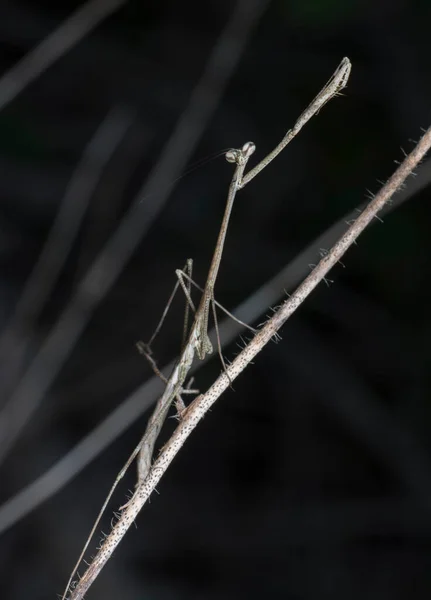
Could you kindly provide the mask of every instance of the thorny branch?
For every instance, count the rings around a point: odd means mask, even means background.
[[[47,470],[0,506],[0,533],[4,532],[63,488],[88,465],[152,405],[158,395],[158,377],[154,375],[138,387],[114,410],[103,419],[101,423]],[[289,282],[291,287],[301,279],[301,274],[308,263],[313,260],[320,248],[327,248],[353,218],[357,217],[358,209],[354,208],[322,233],[292,260],[250,296],[233,310],[237,322],[239,317],[253,323],[267,308],[278,300],[285,282]],[[384,215],[396,209],[431,184],[431,157],[423,161],[407,187],[402,187],[379,214]],[[231,319],[226,319],[219,325],[220,337],[225,347],[238,333],[238,325]],[[175,365],[173,361],[161,369],[163,373],[169,373]],[[196,371],[199,365],[195,363],[192,368],[191,373]],[[387,434],[393,436],[398,435],[393,431]],[[217,308],[225,309],[216,302]],[[243,327],[248,327],[245,323],[241,323]]]
[[[81,600],[133,522],[188,437],[206,413],[230,384],[277,333],[286,321],[337,263],[362,232],[377,215],[414,170],[431,146],[431,128],[429,128],[412,151],[401,164],[387,182],[334,246],[320,261],[310,274],[297,289],[282,305],[231,364],[226,373],[222,373],[206,393],[195,399],[187,409],[181,422],[153,465],[146,479],[138,485],[134,498],[126,507],[89,567],[70,596],[70,600]]]
[[[344,58],[330,79],[300,116],[292,129],[288,131],[276,148],[244,177],[244,173],[249,157],[256,151],[253,142],[247,142],[240,150],[232,149],[226,153],[226,160],[237,165],[229,188],[226,207],[201,300],[185,344],[172,372],[149,420],[145,433],[118,475],[111,488],[70,577],[63,595],[64,600],[74,576],[109,501],[117,485],[133,461],[137,456],[138,474],[137,488],[146,478],[150,470],[156,441],[172,403],[182,393],[184,384],[192,366],[195,354],[202,360],[213,350],[208,334],[208,323],[209,309],[211,302],[215,313],[214,288],[222,256],[223,248],[232,209],[237,192],[241,189],[273,160],[290,142],[310,119],[332,98],[339,94],[346,85],[351,71],[351,64],[348,58]],[[189,293],[182,279],[182,272],[177,270],[177,275],[187,297]],[[221,360],[227,375],[228,373],[221,352],[220,342],[218,342]],[[123,510],[134,501],[137,490],[131,500],[120,509]],[[183,411],[178,416],[182,419]]]
[[[416,167],[431,145],[431,129],[429,129],[387,182],[340,239],[328,253],[323,256],[319,263],[291,297],[287,299],[228,368],[215,382],[206,393],[195,399],[181,416],[181,422],[144,479],[139,481],[133,498],[128,502],[110,533],[102,544],[92,563],[70,595],[70,600],[77,600],[82,598],[104,566],[158,483],[187,438],[205,414],[229,385],[245,368],[268,342],[277,335],[278,331],[289,317],[301,304],[340,259],[350,246],[390,199]],[[253,177],[281,150],[280,146],[289,134],[289,132],[274,152],[274,156],[268,155],[253,171]],[[347,76],[342,86],[347,82]]]

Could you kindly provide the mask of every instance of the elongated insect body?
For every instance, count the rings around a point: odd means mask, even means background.
[[[327,101],[339,93],[346,86],[351,70],[351,64],[348,58],[344,58],[331,78],[308,107],[299,117],[292,129],[288,130],[278,146],[244,176],[244,171],[248,160],[255,150],[255,143],[247,142],[239,149],[229,149],[225,155],[226,160],[236,166],[229,188],[225,210],[203,293],[189,333],[179,358],[166,384],[165,391],[159,399],[142,438],[115,481],[99,515],[79,560],[70,578],[63,596],[64,600],[69,589],[73,577],[104,510],[116,486],[134,459],[138,454],[138,481],[135,493],[122,509],[122,515],[107,538],[91,564],[70,595],[70,600],[81,600],[85,592],[107,561],[138,513],[146,499],[170,462],[163,468],[156,464],[151,467],[156,439],[168,413],[169,407],[180,394],[187,391],[183,387],[193,362],[195,352],[201,360],[213,350],[208,334],[208,324],[209,308],[211,304],[215,313],[214,287],[216,282],[231,212],[237,192],[243,188],[281,152]],[[168,445],[173,457],[178,450],[175,446],[175,434],[164,447],[166,455]],[[218,341],[220,356],[228,378],[229,379],[221,352],[220,340]],[[178,277],[182,282],[183,272],[177,272]],[[187,420],[187,408],[183,423]]]

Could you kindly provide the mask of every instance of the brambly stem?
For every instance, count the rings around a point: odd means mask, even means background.
[[[71,585],[72,580],[113,493],[132,462],[137,458],[137,485],[146,478],[150,469],[156,441],[172,404],[181,394],[196,353],[201,361],[213,350],[208,335],[208,318],[210,305],[214,300],[214,287],[221,260],[230,217],[236,194],[238,190],[247,161],[256,148],[252,142],[248,142],[239,150],[229,150],[226,154],[226,161],[237,164],[229,189],[226,207],[204,290],[189,334],[180,356],[169,378],[166,382],[166,387],[162,395],[157,402],[154,410],[149,420],[144,434],[118,475],[105,501],[69,579],[62,599],[64,600]],[[156,334],[166,315],[166,308],[156,329]],[[134,495],[120,510],[124,510],[134,499]],[[181,277],[183,272],[177,272],[179,282],[183,285]],[[187,270],[191,270],[191,262],[187,263]],[[190,292],[184,287],[185,292],[188,297]]]
[[[201,395],[192,402],[186,411],[181,422],[153,465],[146,479],[140,483],[136,491],[133,502],[129,504],[105,541],[91,564],[70,596],[70,600],[81,600],[135,519],[186,440],[207,412],[229,385],[246,367],[279,330],[285,322],[324,278],[332,267],[336,265],[350,246],[377,215],[414,170],[431,146],[431,127],[426,132],[414,149],[405,159],[387,182],[339,240],[291,296],[283,304],[228,368],[228,374],[222,373],[205,394]]]
[[[73,577],[89,543],[89,538],[70,578],[63,597],[71,590],[69,600],[81,600],[110,557],[152,492],[155,486],[186,439],[203,415],[219,396],[248,363],[239,360],[250,346],[255,347],[255,340],[266,339],[262,337],[268,326],[259,332],[247,347],[216,381],[207,393],[196,398],[181,415],[180,424],[154,464],[151,465],[156,440],[173,401],[181,392],[196,353],[201,360],[213,350],[208,335],[208,320],[210,304],[214,302],[214,288],[218,273],[231,212],[237,192],[244,187],[272,161],[290,142],[310,119],[332,98],[338,94],[346,86],[351,70],[350,59],[344,58],[331,78],[296,122],[293,128],[288,131],[278,146],[247,174],[244,173],[248,160],[255,150],[255,145],[249,141],[240,149],[231,150],[225,154],[228,161],[237,164],[229,189],[226,207],[204,290],[185,346],[168,380],[163,394],[158,401],[147,426],[146,432],[118,476],[91,532],[91,537],[117,484],[136,456],[138,464],[138,481],[134,495],[122,508],[121,515],[109,534],[101,545],[93,561],[73,590],[71,584]],[[275,329],[261,347],[276,333]],[[237,372],[237,367],[242,364],[242,368]]]

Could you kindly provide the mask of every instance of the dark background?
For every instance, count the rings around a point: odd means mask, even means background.
[[[216,290],[217,300],[232,310],[290,262],[332,224],[342,220],[387,178],[431,119],[430,2],[403,0],[348,2],[341,0],[142,2],[130,0],[1,108],[0,117],[0,269],[2,384],[1,499],[4,503],[48,470],[153,374],[133,344],[151,335],[174,283],[174,270],[193,256],[196,281],[203,283],[219,225],[232,168],[220,157],[179,180],[164,204],[159,194],[178,174],[166,163],[152,187],[157,191],[137,204],[120,248],[135,236],[140,241],[108,293],[95,302],[120,256],[116,246],[87,287],[79,287],[83,277],[131,207],[186,110],[192,110],[173,155],[182,174],[190,165],[252,139],[258,147],[252,165],[273,148],[346,55],[354,65],[346,94],[327,105],[282,155],[237,197]],[[431,491],[429,349],[431,325],[428,288],[431,221],[427,185],[366,232],[330,276],[334,282],[318,288],[282,330],[282,343],[268,345],[195,431],[90,592],[88,599],[222,599],[257,598],[381,600],[427,597],[431,591]],[[147,412],[72,480],[10,527],[0,511],[1,598],[55,598],[61,593],[109,487],[143,432]],[[37,294],[47,282],[40,276],[24,308],[17,303],[51,230],[73,174],[96,131],[108,114],[107,134],[84,164],[83,183],[101,171],[61,274],[39,312]],[[0,5],[0,68],[4,74],[71,14],[78,3],[3,1]],[[182,303],[179,299],[153,351],[162,366],[177,355],[181,337]],[[217,357],[198,371],[196,385],[204,391],[221,370]],[[111,509],[121,504],[135,481],[134,467],[118,491]],[[48,254],[54,259],[73,219],[68,215]],[[212,69],[192,108],[187,108],[195,87],[206,69]],[[302,278],[319,259],[319,244],[300,268]],[[278,303],[295,284],[298,274],[280,285]],[[111,148],[112,156],[102,169],[99,156]],[[224,349],[231,360],[238,350],[235,342]],[[70,206],[76,207],[84,195],[79,187]],[[56,326],[55,345],[42,345]],[[220,48],[210,67],[207,62],[217,42]],[[227,37],[218,40],[236,10]],[[98,530],[109,531],[109,513]],[[40,487],[28,497],[44,499]],[[74,297],[66,322],[61,315]],[[100,535],[95,536],[88,553],[93,554]],[[270,308],[262,304],[258,324]],[[0,103],[7,87],[0,79]]]

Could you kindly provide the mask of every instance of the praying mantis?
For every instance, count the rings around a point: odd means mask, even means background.
[[[148,423],[144,434],[117,477],[103,505],[99,515],[69,580],[62,598],[64,600],[71,586],[72,580],[109,501],[116,487],[133,461],[137,458],[138,486],[145,480],[150,470],[157,438],[173,402],[181,397],[181,393],[191,393],[189,389],[185,388],[185,383],[196,354],[201,361],[214,350],[208,335],[208,325],[210,306],[215,310],[214,288],[217,278],[232,209],[237,193],[243,188],[273,160],[290,142],[310,119],[332,98],[340,93],[346,85],[351,71],[351,64],[348,58],[344,58],[330,79],[311,103],[302,113],[292,128],[285,135],[279,144],[253,168],[245,175],[245,169],[249,159],[255,151],[255,143],[247,142],[239,149],[231,149],[225,155],[226,161],[236,165],[229,188],[225,210],[215,248],[200,302],[195,312],[194,319],[179,357],[173,370],[168,379],[163,378],[166,384],[165,390],[159,399]],[[191,263],[188,262],[187,272],[176,270],[179,283],[183,289],[190,305],[194,308],[190,298],[190,288],[185,282],[191,282]],[[161,375],[150,355],[149,346],[141,343],[138,347],[153,365],[154,370]],[[187,410],[180,402],[177,406],[177,416],[181,420]],[[133,496],[120,510],[123,510],[135,500]],[[219,352],[221,357],[220,340],[218,340]],[[75,598],[75,591],[69,598]]]
[[[184,347],[180,357],[170,377],[167,381],[165,391],[157,403],[155,410],[147,425],[147,429],[141,441],[143,446],[139,449],[138,464],[138,481],[142,481],[146,476],[150,468],[155,442],[171,405],[174,399],[184,391],[184,384],[193,362],[195,352],[201,361],[209,354],[213,352],[212,344],[208,336],[208,324],[210,305],[214,305],[214,288],[222,256],[224,244],[230,217],[236,194],[242,181],[244,170],[248,160],[255,150],[255,146],[252,142],[248,142],[239,150],[231,150],[226,153],[226,161],[237,164],[230,186],[225,211],[203,293]],[[189,295],[188,291],[184,282],[184,273],[177,269],[176,274],[187,296]]]

